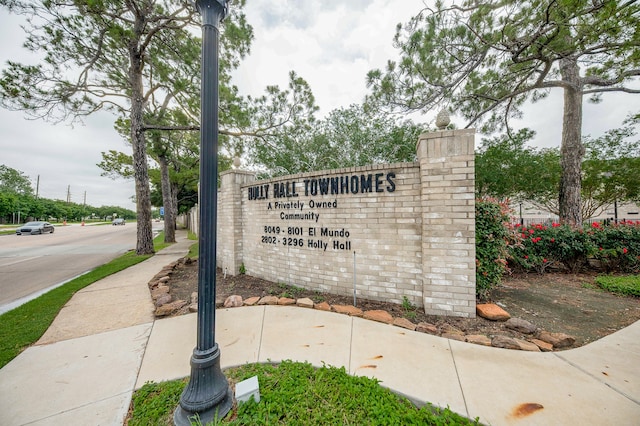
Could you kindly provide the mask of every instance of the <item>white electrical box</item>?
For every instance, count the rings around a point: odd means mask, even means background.
[[[253,397],[256,403],[260,402],[260,396],[258,379],[257,375],[236,384],[235,393],[235,397],[238,403],[239,404],[247,401]]]

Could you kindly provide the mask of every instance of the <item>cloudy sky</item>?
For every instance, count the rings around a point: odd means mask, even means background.
[[[293,70],[310,83],[322,116],[334,109],[361,102],[367,91],[365,81],[366,73],[373,68],[383,68],[387,60],[396,58],[397,52],[391,45],[397,22],[405,22],[423,7],[423,0],[406,0],[391,2],[387,0],[321,0],[248,0],[245,12],[256,33],[251,55],[245,60],[236,74],[234,82],[243,94],[260,96],[267,85],[287,86],[289,70]],[[114,181],[100,175],[101,171],[95,164],[102,160],[100,153],[111,149],[130,152],[129,148],[113,129],[113,117],[105,112],[72,127],[67,124],[52,125],[41,121],[27,121],[23,114],[0,109],[0,163],[21,171],[31,178],[35,189],[36,179],[40,178],[39,193],[42,197],[65,200],[69,191],[73,202],[82,203],[86,197],[87,205],[116,205],[136,209],[130,197],[134,194],[134,183],[122,180]],[[629,112],[638,109],[638,101],[633,95],[609,95],[597,106],[585,103],[583,133],[597,136],[611,128],[618,127]],[[558,91],[545,100],[526,109],[525,119],[520,124],[537,131],[537,146],[558,146],[561,134],[562,94]],[[8,60],[23,60],[27,57],[21,47],[24,36],[19,27],[20,20],[0,10],[0,34],[3,44],[0,54],[0,67]],[[418,122],[431,123],[434,116],[411,117]],[[454,123],[464,124],[453,116]]]

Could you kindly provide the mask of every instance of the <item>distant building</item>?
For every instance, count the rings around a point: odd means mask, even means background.
[[[541,209],[529,202],[523,202],[521,203],[512,203],[511,207],[513,211],[513,216],[514,222],[520,222],[524,224],[534,223],[555,222],[559,220],[558,216],[545,210]],[[640,220],[640,207],[635,203],[620,203],[616,205],[611,205],[606,208],[598,210],[595,215],[587,220],[592,221],[615,220],[617,211],[617,221],[628,220]]]

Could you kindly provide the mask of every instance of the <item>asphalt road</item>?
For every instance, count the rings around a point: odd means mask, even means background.
[[[41,294],[44,290],[54,287],[109,261],[128,250],[135,249],[136,241],[136,227],[134,222],[123,226],[84,226],[76,225],[56,227],[54,234],[32,235],[10,235],[0,236],[0,314]]]

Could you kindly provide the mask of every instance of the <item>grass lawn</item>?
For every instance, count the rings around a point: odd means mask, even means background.
[[[280,364],[250,364],[226,370],[225,374],[231,383],[236,383],[254,376],[258,376],[260,392],[260,402],[256,403],[253,399],[234,408],[219,424],[248,425],[266,425],[270,424],[287,425],[403,425],[409,424],[422,425],[466,425],[479,424],[477,420],[471,421],[447,409],[439,409],[429,404],[418,409],[406,399],[379,385],[376,380],[360,376],[351,376],[342,368],[327,366],[316,368],[307,363],[285,361]],[[147,383],[133,395],[129,426],[154,425],[173,425],[172,412],[178,405],[181,393],[187,379],[157,383]]]
[[[640,275],[618,276],[603,275],[597,277],[595,281],[598,286],[610,292],[627,296],[633,296],[640,297]]]

